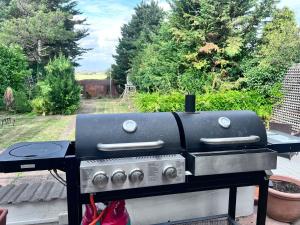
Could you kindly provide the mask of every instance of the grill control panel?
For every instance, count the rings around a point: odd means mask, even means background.
[[[178,154],[173,155],[152,156],[140,157],[135,157],[114,159],[82,161],[80,167],[80,179],[81,193],[94,193],[99,192],[134,188],[155,186],[173,184],[185,182],[185,158]]]

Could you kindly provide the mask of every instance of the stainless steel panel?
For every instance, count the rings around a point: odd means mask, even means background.
[[[179,183],[185,183],[185,158],[178,154],[173,155],[157,156],[150,156],[136,157],[112,159],[98,160],[94,160],[82,161],[80,167],[80,179],[81,193],[91,193],[115,190],[136,188],[143,187],[163,185]],[[101,173],[105,173],[109,180],[107,184],[103,186],[97,186],[93,184],[93,176],[101,171]],[[112,177],[115,172],[121,170],[125,172],[126,178],[125,182],[117,185],[112,182]],[[164,170],[169,167],[173,167],[177,169],[177,177],[173,179],[169,179],[163,176]],[[138,182],[132,182],[129,178],[131,173],[138,170],[143,172],[143,177],[142,181]]]
[[[276,169],[277,163],[277,152],[267,149],[262,150],[257,150],[237,151],[235,154],[234,151],[225,153],[219,152],[215,153],[211,152],[207,153],[195,153],[189,154],[188,159],[188,165],[191,171],[195,176],[210,175],[218,174],[235,173],[241,172],[260,171],[265,170]]]

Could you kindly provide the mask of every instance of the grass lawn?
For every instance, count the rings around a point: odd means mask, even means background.
[[[62,135],[65,131],[72,120],[74,116],[45,116],[23,115],[8,115],[11,117],[16,119],[15,126],[9,125],[0,126],[0,149],[4,149],[12,144],[17,142],[30,141],[37,141],[60,140],[67,139],[70,137],[62,137]],[[5,116],[1,114],[0,118]]]
[[[75,74],[75,78],[76,80],[80,80],[93,79],[102,80],[107,78],[107,74],[106,76],[105,72],[85,72],[87,73],[81,72],[79,72]]]
[[[19,142],[28,141],[38,141],[61,140],[74,140],[75,136],[75,115],[67,116],[46,116],[24,115],[8,115],[16,120],[15,126],[9,125],[0,126],[0,151],[6,148],[12,144]],[[82,100],[81,107],[78,113],[117,113],[134,111],[127,102],[123,102],[118,99],[92,99],[90,100]],[[0,119],[9,116],[4,113],[0,113]]]

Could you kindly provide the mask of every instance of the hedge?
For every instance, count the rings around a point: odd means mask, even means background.
[[[261,118],[265,120],[269,120],[271,116],[274,103],[279,100],[276,98],[266,98],[262,96],[259,92],[255,91],[237,91],[229,90],[231,91],[218,92],[200,95],[196,95],[196,111],[206,111],[229,110],[251,110],[256,112]],[[142,112],[151,112],[184,111],[184,94],[178,92],[174,92],[169,94],[163,94],[156,92],[158,93],[139,93],[135,95],[134,99],[135,105],[138,110]]]

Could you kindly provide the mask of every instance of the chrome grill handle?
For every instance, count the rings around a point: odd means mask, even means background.
[[[118,143],[108,144],[98,143],[97,145],[97,149],[100,151],[110,152],[111,151],[124,151],[139,150],[144,149],[142,150],[158,149],[162,148],[164,144],[164,141],[160,140],[156,141],[150,142],[142,142],[124,143]]]
[[[201,142],[208,145],[221,145],[238,144],[247,144],[256,143],[260,141],[261,140],[259,136],[253,135],[249,135],[251,136],[242,137],[238,137],[220,138],[200,138],[200,142]]]

